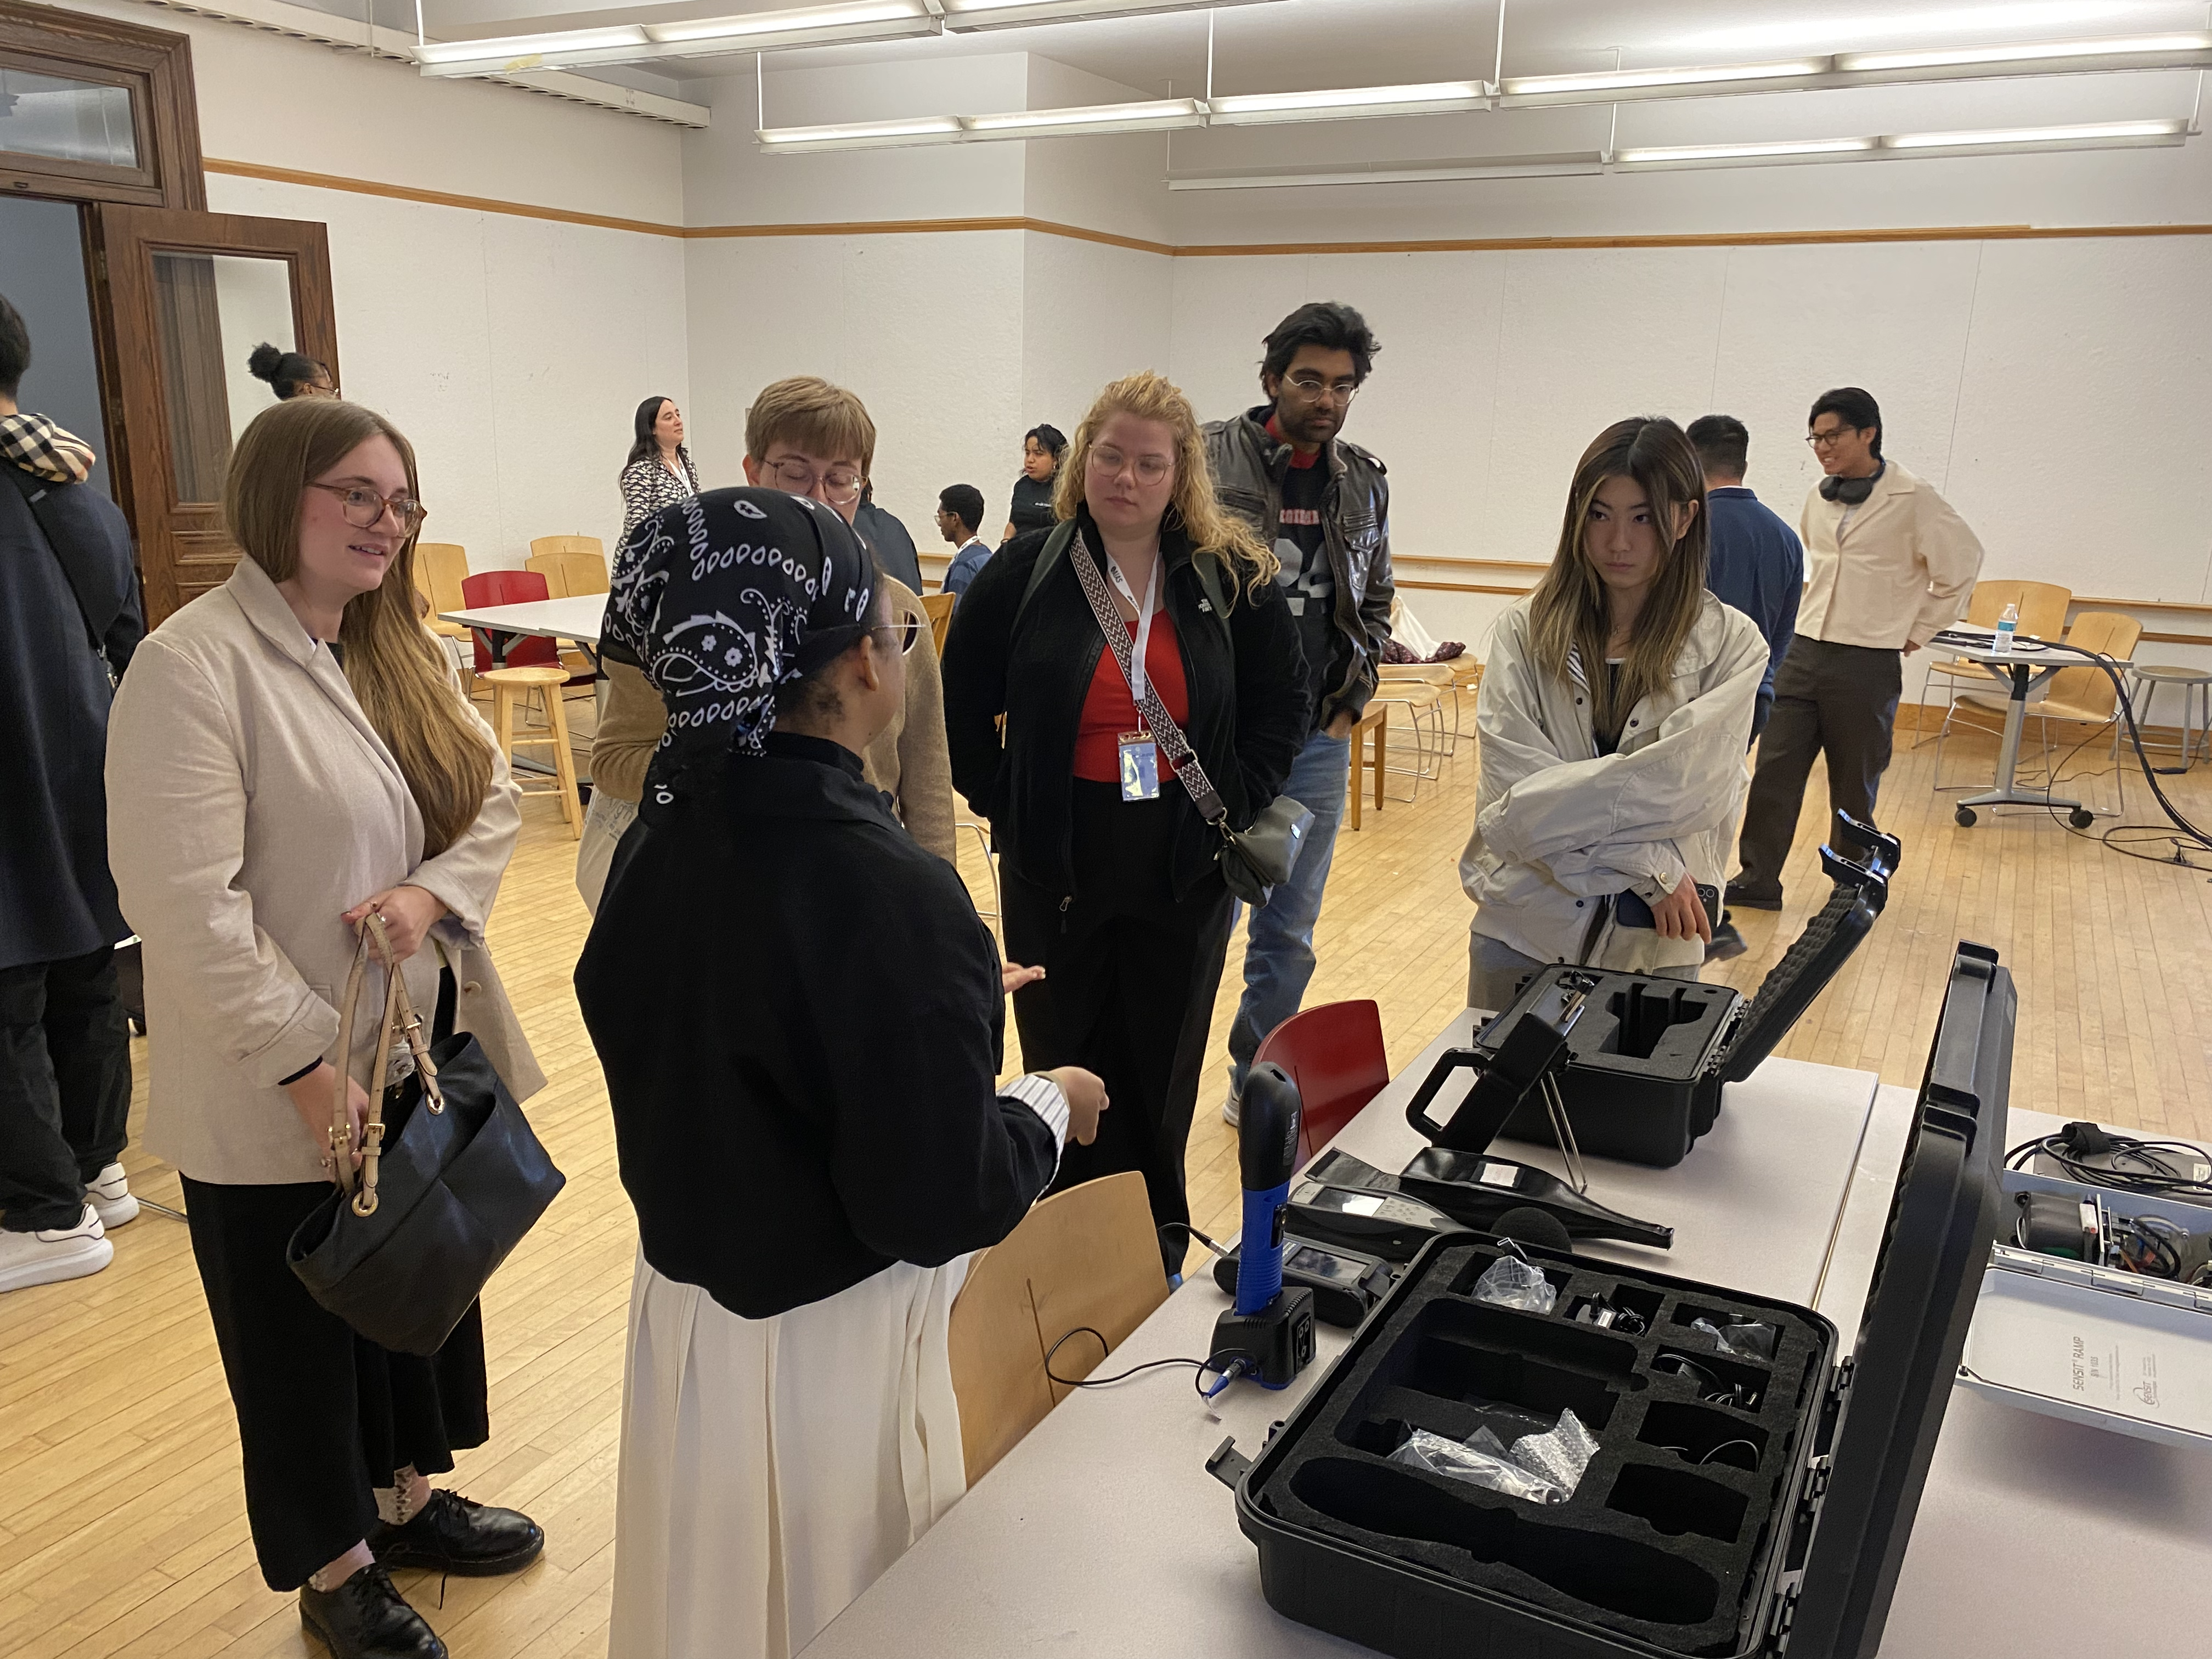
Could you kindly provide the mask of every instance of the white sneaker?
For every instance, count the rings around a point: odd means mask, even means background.
[[[1225,1125],[1232,1128],[1239,1127],[1241,1111],[1241,1101],[1239,1096],[1232,1092],[1226,1097],[1221,1109],[1221,1117]]]
[[[140,1210],[139,1200],[129,1191],[126,1173],[119,1161],[105,1165],[97,1180],[88,1185],[87,1195],[96,1212],[103,1229],[112,1230],[137,1218]]]
[[[26,1232],[0,1231],[0,1292],[84,1277],[105,1268],[113,1258],[113,1246],[106,1239],[102,1224],[93,1205],[88,1202],[76,1227]]]

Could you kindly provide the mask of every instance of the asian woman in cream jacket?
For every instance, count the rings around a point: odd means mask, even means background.
[[[1471,927],[1469,1006],[1497,1011],[1509,1006],[1523,975],[1553,961],[1695,979],[1711,928],[1696,888],[1723,886],[1746,786],[1745,757],[1767,647],[1754,623],[1705,591],[1702,471],[1694,450],[1672,421],[1638,418],[1614,424],[1591,443],[1577,468],[1554,562],[1534,591],[1498,620],[1478,700],[1480,762],[1476,824],[1460,865],[1463,888],[1478,906]],[[1626,926],[1620,915],[1624,893],[1649,904],[1653,926]]]

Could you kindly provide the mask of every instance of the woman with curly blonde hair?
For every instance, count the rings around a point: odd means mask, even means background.
[[[945,714],[955,787],[991,825],[1000,860],[1006,958],[1046,970],[1014,998],[1025,1068],[1080,1066],[1101,1076],[1113,1105],[1091,1146],[1066,1149],[1056,1188],[1133,1169],[1145,1176],[1156,1223],[1188,1223],[1182,1161],[1231,920],[1231,899],[1215,862],[1224,838],[1193,802],[1194,757],[1234,830],[1243,830],[1274,800],[1310,725],[1306,678],[1295,625],[1273,583],[1278,561],[1247,525],[1218,507],[1198,419],[1182,392],[1149,370],[1107,386],[1078,428],[1061,467],[1053,527],[1018,537],[983,567],[957,611],[944,659]],[[1162,1241],[1170,1272],[1179,1267],[1186,1242],[1179,1231]]]

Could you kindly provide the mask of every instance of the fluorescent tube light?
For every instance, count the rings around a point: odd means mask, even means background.
[[[466,61],[475,66],[501,65],[525,58],[546,59],[568,52],[611,48],[641,49],[650,44],[642,28],[629,26],[465,41],[430,42],[416,47],[417,58],[427,69]]]
[[[768,45],[814,44],[844,40],[879,40],[936,33],[936,21],[918,0],[857,0],[849,3],[645,25],[645,33],[656,43],[730,41],[733,51],[763,49]],[[884,25],[904,26],[887,32]]]
[[[1908,151],[2088,145],[2095,143],[2129,144],[2165,142],[2180,143],[2188,137],[2188,124],[2179,118],[2078,125],[2038,128],[1925,133],[1887,136],[1880,142],[1887,149]]]
[[[969,135],[980,138],[1003,139],[1132,132],[1200,126],[1206,122],[1206,106],[1195,99],[1172,99],[1139,102],[1014,112],[959,118]]]
[[[1614,165],[1630,170],[1977,156],[2008,153],[2179,146],[2191,135],[2187,120],[2159,119],[2036,128],[1957,131],[1763,143],[1632,148],[1615,152]]]
[[[1871,137],[1822,140],[1808,140],[1741,144],[1716,144],[1623,149],[1614,153],[1615,163],[1629,167],[1667,163],[1790,158],[1832,155],[1874,149],[1881,141]]]
[[[1538,100],[1572,94],[1575,101],[1602,100],[1603,96],[1721,87],[1732,90],[1756,90],[1766,86],[1791,86],[1805,83],[1830,72],[1833,60],[1826,57],[1811,57],[1782,61],[1723,65],[1604,70],[1579,74],[1505,77],[1500,92],[1510,100]]]
[[[1218,6],[1262,3],[1259,0],[939,0],[945,15],[945,27],[951,32],[963,33],[1215,9]]]
[[[1194,172],[1169,175],[1170,191],[1208,191],[1457,181],[1601,174],[1604,171],[1602,153],[1589,151],[1555,155],[1504,155],[1433,162],[1357,163],[1323,168],[1285,167],[1231,171]]]
[[[481,74],[527,55],[547,65],[586,65],[769,51],[801,46],[884,41],[936,34],[942,26],[925,0],[847,0],[839,3],[725,16],[480,40],[432,42],[415,48],[427,76]]]
[[[1481,82],[1451,82],[1439,83],[1217,96],[1209,100],[1210,125],[1230,125],[1480,110],[1491,104]]]
[[[779,153],[799,153],[854,149],[900,147],[957,141],[964,135],[960,118],[948,115],[912,118],[894,120],[760,130],[756,136],[764,149]]]
[[[2107,68],[2113,58],[2175,60],[2171,66],[2190,68],[2212,55],[2212,33],[2185,33],[2169,34],[1842,53],[1834,59],[1837,70],[1855,75],[1880,75],[1889,71],[1928,69],[1972,68],[1986,71],[2009,63],[2048,72],[2054,60],[2079,59]],[[2141,65],[2146,67],[2170,66],[2160,61]]]

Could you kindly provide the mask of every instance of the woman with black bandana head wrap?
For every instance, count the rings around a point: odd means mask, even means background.
[[[1005,1238],[1052,1180],[1064,1139],[1091,1140],[1104,1100],[1097,1079],[1072,1067],[998,1086],[1005,988],[1031,970],[1004,969],[957,872],[916,845],[863,774],[860,752],[900,708],[907,625],[888,622],[873,563],[837,514],[781,490],[718,489],[668,508],[628,544],[613,579],[602,650],[642,670],[672,714],[575,975],[580,1004],[607,1078],[623,1182],[638,1214],[641,1243],[630,1313],[610,1650],[616,1654],[781,1659],[805,1644],[957,1498],[965,1485],[946,1330],[969,1253]]]

